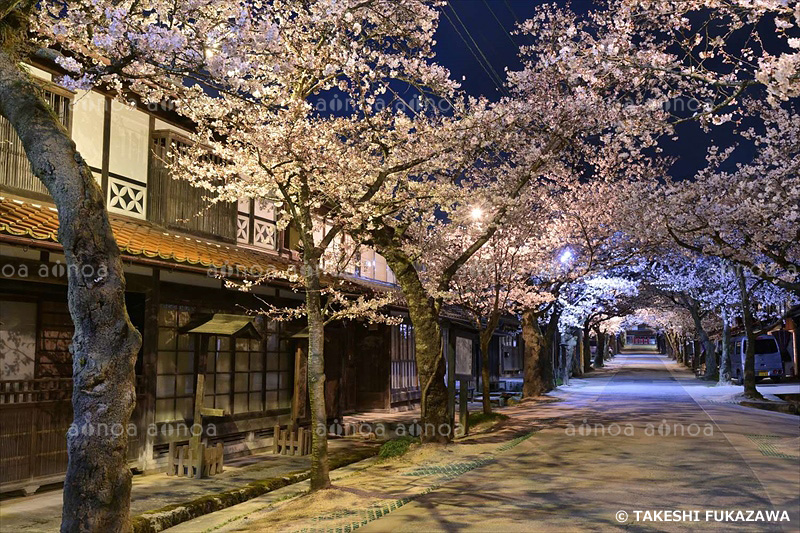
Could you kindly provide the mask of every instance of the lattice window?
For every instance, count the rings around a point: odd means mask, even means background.
[[[402,324],[392,327],[391,334],[391,356],[392,366],[391,377],[392,389],[419,389],[419,383],[415,355],[414,334],[413,327],[409,324]]]
[[[193,405],[195,374],[195,336],[186,333],[178,334],[178,328],[188,323],[190,316],[190,308],[183,306],[163,306],[159,312],[159,318],[156,399],[156,422],[162,422],[191,419],[193,415]]]
[[[20,140],[12,126],[4,117],[0,116],[0,183],[13,188],[49,195],[46,188],[38,178],[33,175],[29,162]],[[69,131],[71,127],[71,93],[51,84],[47,84],[47,88],[41,87],[41,94],[53,110],[58,119]]]
[[[222,336],[210,336],[206,362],[204,407],[224,409],[227,414],[242,415],[289,408],[292,392],[293,357],[288,351],[288,343],[280,338],[280,326],[278,322],[267,322],[257,316],[255,323],[265,340],[238,339]],[[200,338],[195,334],[178,333],[178,329],[188,323],[190,316],[196,309],[182,306],[164,305],[159,313],[159,348],[157,372],[156,422],[168,422],[192,419],[193,413],[194,389],[196,377],[195,360],[196,352],[194,344]]]
[[[231,202],[211,203],[210,193],[204,189],[195,187],[185,179],[172,179],[168,166],[174,152],[187,149],[192,142],[171,130],[156,130],[151,138],[150,173],[147,193],[151,220],[161,226],[196,232],[208,236],[220,238],[229,242],[235,242],[237,233],[236,205]],[[207,155],[213,162],[221,165],[225,163],[220,157]]]

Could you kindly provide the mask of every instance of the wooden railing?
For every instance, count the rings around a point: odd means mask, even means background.
[[[51,401],[61,401],[70,399],[72,391],[72,378],[42,378],[38,379],[18,380],[6,380],[0,381],[0,405],[11,404],[24,404]]]

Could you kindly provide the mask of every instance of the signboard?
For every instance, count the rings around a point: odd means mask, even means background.
[[[455,375],[457,376],[472,377],[473,357],[473,340],[465,337],[456,336],[455,351]]]

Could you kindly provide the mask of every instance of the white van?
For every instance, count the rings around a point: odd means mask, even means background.
[[[755,345],[755,369],[756,381],[769,377],[773,383],[778,383],[783,378],[784,372],[780,351],[777,341],[773,336],[767,335],[756,336]],[[732,338],[731,363],[731,379],[742,385],[744,377],[744,364],[747,347],[747,339],[745,335]]]

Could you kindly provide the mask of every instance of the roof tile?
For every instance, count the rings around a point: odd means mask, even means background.
[[[109,215],[113,232],[120,250],[125,254],[150,258],[157,258],[178,263],[218,268],[229,266],[263,272],[269,269],[284,269],[290,264],[287,260],[236,246],[216,243],[186,235],[169,232],[147,222],[134,221],[113,215]],[[57,212],[48,205],[33,204],[27,201],[4,195],[0,197],[0,238],[3,233],[15,236],[29,237],[37,240],[57,242],[58,220]]]

